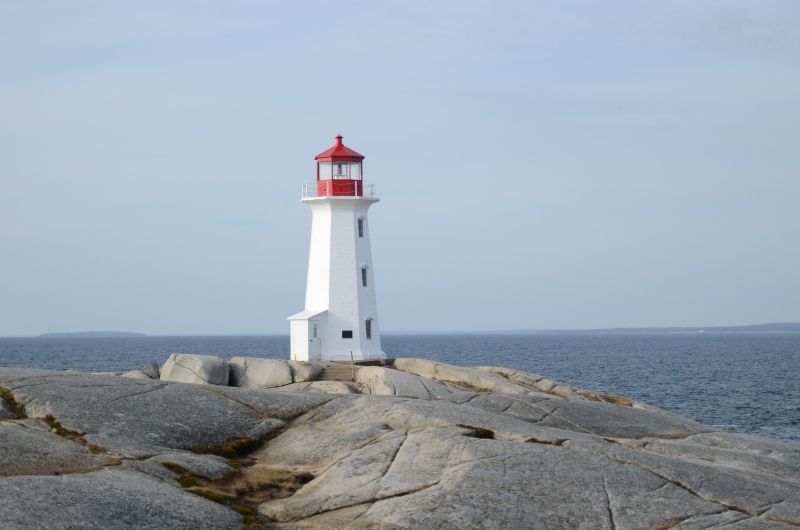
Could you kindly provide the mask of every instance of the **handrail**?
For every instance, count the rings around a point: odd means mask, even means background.
[[[316,198],[320,197],[316,181],[311,183],[304,183],[302,186],[302,199],[311,198]],[[374,184],[362,184],[362,194],[359,196],[368,197],[374,197]],[[354,190],[353,195],[335,195],[338,196],[357,196],[357,186],[354,186]],[[327,196],[333,196],[329,192]]]

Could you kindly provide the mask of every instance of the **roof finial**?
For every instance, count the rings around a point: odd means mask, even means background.
[[[336,144],[337,146],[341,146],[343,145],[342,141],[343,137],[344,136],[338,135],[334,138],[336,138]]]

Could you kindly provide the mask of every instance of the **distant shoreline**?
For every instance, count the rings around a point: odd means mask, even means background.
[[[104,338],[125,337],[147,337],[144,333],[126,332],[102,331],[91,331],[87,332],[79,332],[57,333],[47,333],[39,335],[40,338],[87,338],[100,337]]]
[[[770,323],[766,324],[735,326],[686,327],[607,328],[587,329],[526,329],[465,331],[461,330],[437,331],[382,331],[382,335],[505,335],[554,334],[572,335],[585,334],[620,334],[653,333],[678,334],[709,333],[713,334],[728,333],[800,333],[800,323]],[[230,333],[208,334],[165,334],[147,335],[143,333],[128,332],[93,331],[91,332],[49,333],[38,335],[9,335],[0,338],[124,338],[147,337],[153,338],[160,337],[245,337],[268,336],[288,336],[288,333]]]

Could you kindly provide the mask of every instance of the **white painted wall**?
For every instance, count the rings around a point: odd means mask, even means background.
[[[302,199],[312,209],[311,242],[305,308],[305,312],[328,311],[315,317],[319,322],[318,332],[323,360],[349,360],[352,351],[353,359],[386,358],[381,349],[375,287],[375,277],[370,245],[368,211],[369,207],[380,199],[372,197],[322,197]],[[372,319],[372,340],[366,340],[365,321],[368,317]],[[358,218],[364,219],[364,236],[358,237]],[[366,267],[368,280],[366,288],[362,284],[362,267]],[[352,330],[353,339],[342,339],[342,330]],[[305,327],[305,344],[312,345],[308,335],[311,327]],[[292,340],[292,352],[293,358],[300,350],[295,351],[295,336]],[[292,320],[291,330],[293,334],[296,320]],[[307,346],[305,356],[309,355]]]

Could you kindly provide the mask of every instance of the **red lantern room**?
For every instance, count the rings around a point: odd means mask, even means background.
[[[363,179],[362,162],[365,157],[342,144],[342,135],[337,135],[335,146],[316,156],[317,166],[317,196],[363,196]]]

